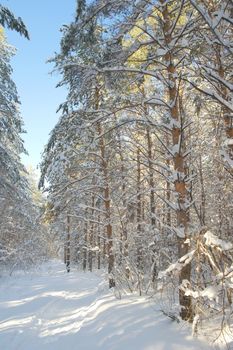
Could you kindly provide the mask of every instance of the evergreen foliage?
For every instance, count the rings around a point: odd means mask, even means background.
[[[15,30],[26,38],[29,39],[29,34],[25,25],[20,17],[17,18],[7,7],[0,5],[0,24],[4,27],[6,27],[12,30]]]
[[[180,317],[197,325],[197,320],[207,314],[212,316],[222,303],[223,320],[227,323],[225,309],[231,307],[232,227],[232,164],[233,131],[232,117],[232,3],[228,1],[215,1],[211,2],[163,0],[157,1],[98,0],[87,3],[78,0],[76,17],[70,25],[64,27],[60,53],[53,58],[56,68],[63,76],[60,84],[68,87],[67,99],[60,107],[62,114],[45,149],[42,164],[41,188],[47,185],[48,197],[47,216],[54,224],[59,221],[70,235],[59,233],[65,247],[65,261],[67,256],[86,269],[106,267],[109,274],[109,285],[137,290],[141,293],[159,288],[166,293],[171,289],[176,291]],[[216,292],[211,298],[206,288],[211,285]],[[69,217],[69,231],[66,225]]]

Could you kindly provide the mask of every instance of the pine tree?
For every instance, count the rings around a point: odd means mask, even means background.
[[[29,39],[29,34],[25,25],[20,17],[16,18],[15,16],[7,7],[0,5],[0,22],[1,26],[6,27],[12,30],[15,30],[26,38]]]

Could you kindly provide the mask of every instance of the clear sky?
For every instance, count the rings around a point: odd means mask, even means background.
[[[53,56],[54,52],[59,50],[59,45],[61,34],[59,30],[63,24],[69,24],[73,18],[76,7],[76,0],[5,0],[0,3],[13,11],[16,16],[21,16],[27,27],[30,35],[30,41],[22,37],[17,33],[6,30],[7,39],[9,43],[17,48],[16,56],[12,60],[12,66],[14,71],[13,78],[17,86],[21,102],[21,112],[27,133],[23,137],[25,141],[25,146],[30,155],[21,157],[26,165],[30,164],[36,167],[40,161],[42,151],[49,137],[49,133],[56,123],[59,116],[56,112],[57,107],[65,100],[66,93],[65,89],[54,88],[59,80],[59,75],[50,76],[49,72],[53,69],[53,65],[46,63],[49,58]]]

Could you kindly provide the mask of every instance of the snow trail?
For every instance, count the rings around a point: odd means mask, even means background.
[[[206,345],[189,337],[187,328],[182,328],[158,312],[145,297],[125,296],[120,300],[115,298],[112,292],[107,289],[102,276],[94,273],[85,273],[74,271],[67,274],[62,263],[54,261],[44,265],[42,270],[33,274],[29,273],[24,275],[20,274],[12,277],[0,278],[0,350],[97,350],[194,350],[209,349]]]

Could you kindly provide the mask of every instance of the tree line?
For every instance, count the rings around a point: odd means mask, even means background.
[[[22,136],[25,131],[19,108],[20,104],[17,88],[12,78],[12,73],[11,58],[15,54],[15,50],[12,46],[8,44],[4,31],[4,27],[17,31],[26,38],[29,39],[29,34],[21,18],[17,18],[8,8],[0,5],[0,115],[0,209],[1,213],[0,220],[0,274],[5,270],[11,273],[17,268],[21,268],[26,269],[36,263],[48,258],[50,254],[51,248],[49,244],[47,228],[41,222],[43,200],[38,191],[35,184],[35,177],[32,172],[27,171],[21,160],[21,155],[27,153]]]
[[[90,3],[78,0],[76,15],[72,23],[63,27],[60,51],[52,60],[62,77],[59,87],[65,85],[68,89],[67,100],[60,105],[61,116],[52,133],[43,155],[40,186],[45,187],[48,194],[48,201],[45,215],[65,246],[65,260],[69,270],[71,261],[80,264],[84,270],[107,267],[110,287],[116,286],[142,292],[158,288],[165,293],[170,288],[177,291],[181,319],[197,322],[205,315],[222,311],[224,320],[227,324],[227,308],[231,305],[232,247],[233,210],[232,203],[233,151],[232,94],[232,15],[233,7],[230,1],[161,0],[157,1],[97,0]],[[214,295],[209,294],[211,287],[215,290]]]

